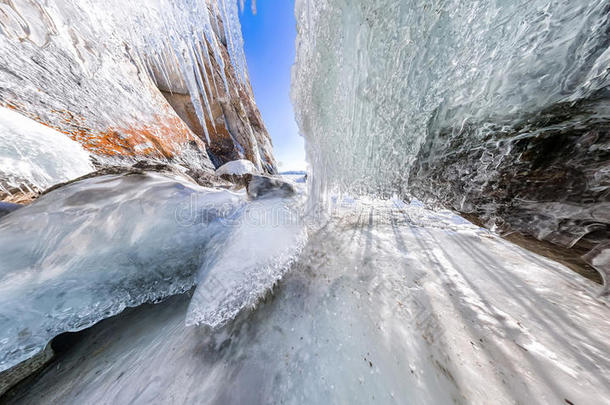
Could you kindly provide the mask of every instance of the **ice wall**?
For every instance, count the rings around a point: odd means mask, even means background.
[[[411,195],[467,213],[491,227],[506,231],[517,230],[571,249],[581,241],[581,252],[602,249],[609,240],[610,109],[608,103],[610,51],[610,4],[604,0],[580,1],[522,1],[394,0],[364,1],[296,0],[296,16],[298,21],[297,62],[293,70],[293,98],[300,128],[307,140],[308,157],[312,165],[312,187],[315,195],[323,196],[330,188],[407,197]]]

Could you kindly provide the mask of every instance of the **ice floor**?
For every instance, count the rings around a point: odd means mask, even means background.
[[[461,403],[488,404],[601,404],[610,402],[610,312],[606,299],[596,298],[599,286],[555,263],[518,248],[450,214],[431,212],[415,205],[404,206],[388,201],[354,201],[337,211],[323,228],[312,230],[300,259],[262,303],[215,332],[205,327],[186,327],[185,323],[190,297],[182,294],[157,305],[145,305],[104,321],[85,332],[82,340],[31,383],[23,386],[9,402],[33,403],[219,403],[389,403],[432,404]]]

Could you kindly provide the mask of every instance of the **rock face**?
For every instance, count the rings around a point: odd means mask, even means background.
[[[484,123],[474,123],[458,131],[431,132],[419,154],[410,176],[411,192],[417,197],[429,202],[440,202],[482,225],[495,229],[507,235],[516,232],[554,245],[558,248],[543,247],[547,255],[583,272],[593,272],[592,265],[605,277],[610,273],[610,262],[604,257],[610,249],[610,123],[605,116],[592,115],[591,111],[603,111],[608,95],[601,92],[594,97],[574,103],[558,104],[528,116],[512,125]],[[472,135],[482,125],[490,128],[489,135],[482,141]],[[523,246],[532,245],[518,236],[515,241]]]
[[[254,163],[259,171],[273,174],[277,172],[275,161],[273,157],[271,140],[255,102],[251,86],[246,72],[244,70],[245,80],[241,80],[232,66],[230,56],[223,35],[223,21],[216,15],[216,23],[212,27],[218,27],[215,34],[223,45],[219,48],[224,67],[216,60],[209,44],[200,44],[202,49],[207,49],[210,65],[205,67],[205,75],[211,83],[205,91],[211,114],[205,116],[205,129],[200,122],[187,87],[182,79],[178,66],[166,67],[165,72],[158,68],[152,69],[154,79],[160,91],[179,116],[200,139],[206,140],[206,130],[211,140],[208,151],[211,159],[216,167],[233,160],[246,159]],[[222,78],[226,78],[226,86]]]
[[[249,197],[253,199],[259,198],[264,196],[283,197],[288,197],[294,195],[296,191],[293,185],[286,181],[281,179],[268,176],[253,175],[247,184],[247,192]]]
[[[224,23],[228,20],[235,22],[234,3],[221,13],[214,0],[202,3],[196,10],[184,11],[180,6],[158,0],[145,3],[128,1],[97,4],[84,8],[77,1],[43,4],[33,0],[0,4],[0,104],[64,134],[82,145],[98,168],[110,165],[131,165],[142,159],[180,164],[190,169],[210,172],[226,161],[242,158],[250,160],[263,172],[276,172],[271,142],[255,103],[246,73],[238,71],[241,45],[225,33]],[[173,30],[184,30],[167,33],[161,28],[164,22]],[[205,117],[206,134],[199,117]],[[231,36],[240,27],[230,26]],[[187,38],[199,38],[188,43]],[[173,18],[177,21],[161,21]]]

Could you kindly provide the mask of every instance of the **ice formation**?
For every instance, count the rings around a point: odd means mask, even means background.
[[[610,83],[607,67],[610,63],[607,30],[609,14],[608,2],[604,0],[550,2],[546,0],[503,2],[485,0],[474,3],[456,0],[446,1],[391,0],[346,2],[298,0],[295,5],[299,28],[297,60],[293,73],[293,96],[301,129],[307,140],[308,152],[319,187],[361,188],[381,194],[406,189],[410,168],[429,133],[442,130],[459,131],[476,124],[476,130],[468,134],[482,141],[495,128],[490,125],[508,125],[532,113],[561,102],[574,102],[603,92]],[[607,107],[596,105],[590,113],[593,118],[608,119]]]
[[[189,306],[188,294],[157,305],[141,307],[93,327],[77,345],[9,403],[34,404],[44,402],[131,403],[164,402],[226,404],[240,403],[315,404],[339,403],[360,404],[516,404],[548,403],[602,404],[610,397],[610,322],[607,301],[594,297],[594,285],[564,267],[515,246],[449,212],[434,212],[417,205],[370,199],[343,200],[326,227],[312,234],[294,269],[286,275],[272,297],[219,330],[185,327],[184,318]]]
[[[187,319],[187,325],[200,324],[216,328],[234,318],[242,309],[254,307],[258,301],[284,274],[297,258],[306,241],[306,234],[303,218],[296,199],[270,198],[257,200],[247,205],[233,223],[230,224],[232,230],[219,255],[213,255],[214,261],[203,266],[199,272],[199,282],[190,304]]]
[[[244,202],[244,198],[232,192],[206,189],[182,179],[153,173],[145,175],[101,176],[67,185],[42,196],[32,204],[0,219],[0,348],[0,372],[42,350],[51,338],[63,332],[83,329],[130,306],[153,301],[187,290],[194,285],[198,268],[215,250],[214,243],[222,243],[229,230],[223,219],[233,214]]]
[[[0,107],[0,195],[9,195],[16,190],[25,191],[41,191],[54,184],[72,179],[93,171],[89,153],[84,150],[81,145],[58,132],[9,109]],[[29,190],[19,189],[27,186]]]
[[[609,3],[605,0],[581,1],[447,1],[391,0],[346,2],[296,0],[298,30],[297,61],[293,70],[293,100],[311,165],[312,194],[322,196],[335,189],[389,196],[396,193],[405,199],[413,195],[427,202],[441,204],[467,214],[501,232],[518,231],[582,253],[610,248],[610,227],[608,191],[610,152],[608,148],[610,113],[607,102],[610,80]],[[610,263],[606,261],[596,269],[610,273]]]
[[[204,324],[215,328],[234,318],[242,309],[253,307],[282,276],[296,258],[305,243],[306,237],[300,209],[303,193],[289,199],[269,198],[247,202],[246,194],[201,187],[178,175],[151,173],[141,174],[105,175],[74,182],[45,194],[30,205],[0,219],[0,368],[0,372],[9,368],[41,351],[52,338],[64,332],[84,329],[129,307],[161,300],[171,295],[184,292],[197,285],[187,320],[187,324]]]
[[[607,299],[596,296],[595,285],[562,266],[513,245],[449,211],[428,210],[411,195],[486,219],[497,216],[540,237],[570,247],[583,241],[597,254],[590,261],[600,269],[608,265],[608,250],[603,244],[608,222],[607,183],[608,17],[608,1],[373,1],[296,0],[299,36],[293,95],[311,163],[310,202],[328,204],[327,222],[305,229],[300,209],[303,197],[246,199],[246,193],[202,188],[180,174],[155,173],[99,176],[67,184],[0,218],[0,372],[32,356],[58,334],[89,327],[132,306],[140,306],[91,328],[77,344],[12,397],[21,402],[152,402],[405,403],[599,403],[610,396],[609,322]],[[208,158],[197,153],[201,144],[172,111],[159,111],[160,88],[185,87],[204,129],[214,122],[209,96],[235,87],[209,79],[207,71],[224,62],[218,42],[225,42],[238,77],[246,77],[236,1],[26,0],[0,3],[0,41],[0,66],[22,66],[21,74],[0,68],[0,96],[37,106],[27,116],[64,131],[79,142],[87,131],[113,122],[123,135],[88,139],[88,152],[111,151],[119,162],[142,150],[159,159],[182,147],[180,158],[211,168]],[[35,184],[89,171],[89,154],[53,131],[1,110],[0,130],[10,129],[7,156],[36,156],[37,171],[11,170]],[[241,174],[260,164],[228,163],[219,173]],[[281,277],[276,296],[247,313]],[[135,123],[156,122],[166,126],[140,128],[129,137]],[[508,194],[511,177],[526,187]],[[78,92],[60,78],[80,83]],[[545,192],[530,200],[531,188]],[[23,105],[3,103],[24,113]],[[169,127],[174,138],[159,135]],[[381,200],[363,193],[397,198]],[[573,181],[583,174],[582,189]]]

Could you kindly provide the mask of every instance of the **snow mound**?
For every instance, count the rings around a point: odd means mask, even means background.
[[[81,145],[55,130],[48,127],[7,108],[0,107],[0,192],[9,193],[9,189],[13,189],[25,186],[43,190],[51,185],[81,176],[94,170],[89,158],[89,153],[84,150]]]
[[[253,174],[257,173],[257,169],[251,161],[244,159],[232,161],[226,163],[217,169],[216,172],[217,175],[235,175],[242,176],[248,174]]]

